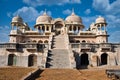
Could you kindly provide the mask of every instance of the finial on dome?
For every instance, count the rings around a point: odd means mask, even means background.
[[[72,14],[70,15],[75,15],[74,8],[72,8]]]
[[[47,15],[47,12],[45,8],[43,15]]]

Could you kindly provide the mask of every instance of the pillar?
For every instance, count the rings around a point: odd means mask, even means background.
[[[73,27],[74,27],[72,24],[72,30],[73,32]]]

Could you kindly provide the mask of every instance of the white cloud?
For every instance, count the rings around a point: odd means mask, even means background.
[[[120,31],[116,31],[112,33],[109,38],[109,42],[114,42],[118,43],[119,42],[120,44]]]
[[[51,1],[45,0],[23,0],[23,2],[29,5],[35,6],[46,5],[62,5],[68,3],[72,4],[75,3],[81,3],[81,1],[79,0],[49,0]]]
[[[17,11],[13,13],[14,17],[16,15],[20,15],[24,20],[25,21],[30,22],[35,20],[40,14],[35,8],[31,7],[23,7],[17,10]]]
[[[66,10],[65,11],[64,9],[63,14],[68,15],[69,15],[73,12],[69,9]]]
[[[90,15],[91,11],[90,9],[86,9],[84,13],[88,15],[89,13]]]
[[[105,13],[110,14],[116,14],[120,13],[120,0],[116,0],[110,4],[109,0],[93,0],[93,5],[92,3],[93,7],[94,8],[98,11],[102,11],[100,12],[107,14]]]
[[[8,13],[8,18],[9,16],[10,18],[12,13],[12,17],[17,15],[20,15],[23,19],[25,22],[30,22],[35,21],[38,16],[44,13],[43,9],[41,12],[40,10],[40,12],[35,9],[36,8],[30,7],[23,7],[19,9],[13,13],[9,12]],[[51,16],[52,15],[51,11],[47,11],[47,14]]]
[[[109,0],[93,0],[93,4],[92,4],[95,9],[101,11],[102,11],[108,8],[109,6]]]

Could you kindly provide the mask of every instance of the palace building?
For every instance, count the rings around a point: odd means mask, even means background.
[[[88,30],[84,30],[85,26],[82,22],[82,18],[76,14],[75,14],[74,10],[66,19],[59,18],[53,19],[51,16],[47,15],[46,11],[36,19],[36,23],[34,26],[34,30],[31,30],[29,26],[23,20],[20,16],[16,16],[12,18],[11,25],[11,30],[9,36],[9,42],[7,43],[0,43],[0,65],[1,67],[6,66],[16,66],[31,67],[52,68],[84,68],[101,66],[106,65],[112,66],[116,65],[120,65],[120,44],[110,43],[109,44],[108,39],[109,35],[107,33],[107,22],[104,17],[98,16],[98,17],[95,21],[95,22],[90,25]]]

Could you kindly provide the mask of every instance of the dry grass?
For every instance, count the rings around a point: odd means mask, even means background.
[[[45,69],[45,71],[43,71],[43,73],[39,76],[41,77],[35,80],[109,80],[106,75],[105,72],[104,68],[103,70],[100,69],[96,70],[98,69],[92,70],[94,69],[88,70],[90,69],[85,70],[81,70],[69,69]]]
[[[0,80],[19,80],[30,72],[36,69],[34,68],[30,68],[16,67],[2,67],[4,68],[0,68]]]

